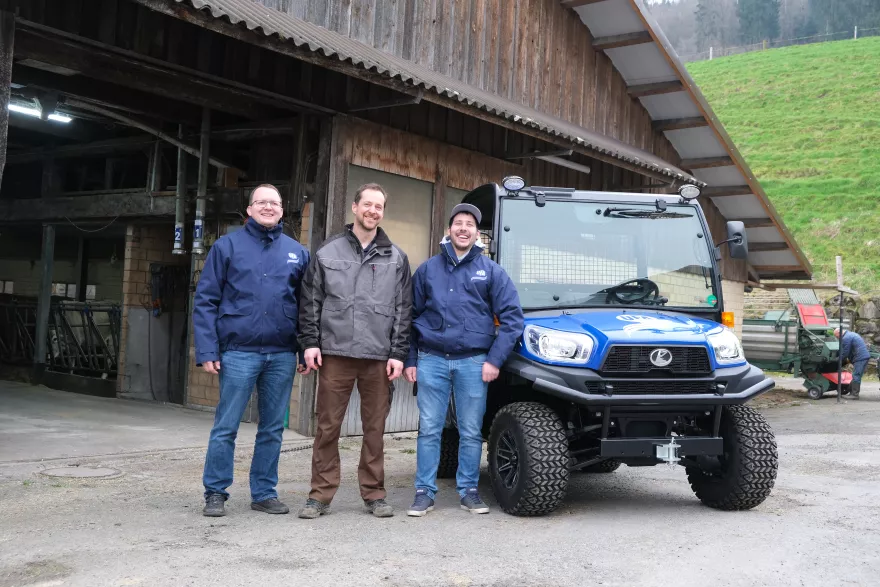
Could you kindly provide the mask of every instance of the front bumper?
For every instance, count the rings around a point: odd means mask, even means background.
[[[535,362],[518,355],[512,355],[505,364],[504,370],[530,382],[535,389],[571,402],[591,406],[643,406],[654,405],[697,406],[742,404],[772,389],[775,385],[773,380],[766,377],[760,369],[748,364],[736,367],[717,369],[710,376],[679,378],[683,382],[704,382],[718,390],[712,393],[666,393],[622,394],[613,392],[614,382],[630,382],[668,384],[677,378],[605,378],[595,371],[581,368],[550,366]],[[603,393],[596,393],[590,390],[596,388],[598,384],[611,384],[611,390]]]

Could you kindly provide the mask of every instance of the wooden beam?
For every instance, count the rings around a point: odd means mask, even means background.
[[[790,248],[788,244],[784,242],[749,242],[749,250],[755,252],[784,251]]]
[[[737,186],[713,186],[705,188],[701,191],[701,196],[710,198],[734,196],[739,195],[748,195],[752,194],[751,187],[746,185],[741,185]]]
[[[661,132],[696,128],[709,126],[709,122],[703,117],[689,117],[685,118],[665,119],[653,121],[652,125],[655,131]]]
[[[63,221],[66,217],[71,219],[161,216],[173,216],[175,204],[174,197],[152,197],[147,191],[142,193],[102,194],[103,195],[28,199],[0,199],[0,218],[5,222]]]
[[[604,51],[612,49],[642,44],[651,43],[654,41],[649,31],[640,31],[638,32],[595,38],[592,43],[593,48],[598,51]]]
[[[629,86],[627,91],[631,97],[637,98],[684,91],[684,87],[681,81],[677,80]]]
[[[17,23],[22,31],[22,55],[41,61],[63,66],[90,77],[178,100],[255,119],[280,116],[280,111],[287,110],[332,113],[328,108],[251,86],[101,43],[20,19]]]
[[[803,273],[806,271],[802,267],[795,265],[755,265],[754,267],[756,271],[766,273]]]
[[[175,146],[184,150],[191,155],[196,157],[200,157],[201,150],[191,146],[166,133],[161,130],[156,128],[151,125],[120,113],[98,106],[72,99],[68,99],[66,103],[71,106],[100,114],[151,134]],[[209,157],[210,164],[219,168],[228,168],[237,169],[234,165],[223,161],[214,157]],[[242,176],[245,172],[240,172]]]
[[[17,94],[29,97],[37,97],[46,92],[52,92],[138,115],[160,119],[177,124],[197,125],[201,109],[189,103],[144,92],[83,76],[63,76],[32,68],[20,67],[17,63],[13,75],[13,82],[25,86],[15,90]]]
[[[572,149],[556,149],[558,150],[540,151],[534,151],[525,153],[509,155],[505,155],[504,159],[510,160],[527,159],[533,159],[537,157],[554,156],[570,156],[574,153]]]
[[[40,161],[49,157],[57,159],[100,155],[110,153],[118,153],[142,150],[155,142],[155,137],[148,135],[139,135],[134,137],[118,138],[81,144],[67,145],[48,149],[42,148],[15,154],[8,157],[7,163],[11,165]]]
[[[562,6],[568,8],[575,8],[579,7],[593,4],[606,1],[608,0],[562,0]]]
[[[8,130],[10,91],[11,77],[13,65],[15,22],[15,16],[13,12],[0,11],[0,181],[1,183],[6,160]]]
[[[740,221],[744,223],[745,228],[756,228],[775,227],[775,224],[771,218],[741,218],[739,219],[728,219],[731,220],[736,220]]]
[[[682,168],[688,170],[712,168],[731,166],[736,165],[730,156],[723,156],[721,157],[714,157],[690,159],[682,160],[681,165]]]

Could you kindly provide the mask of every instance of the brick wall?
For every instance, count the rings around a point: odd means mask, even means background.
[[[122,320],[120,338],[122,342],[119,359],[119,372],[117,380],[117,391],[123,391],[123,384],[125,376],[125,359],[129,325],[128,315],[131,308],[141,308],[150,303],[150,264],[155,263],[188,266],[189,256],[172,254],[174,228],[172,223],[161,225],[128,225],[126,230],[124,256],[122,275]]]

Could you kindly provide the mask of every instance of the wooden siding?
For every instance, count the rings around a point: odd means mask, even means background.
[[[558,0],[256,0],[267,7],[286,12],[359,41],[532,108],[651,152],[675,164],[680,162],[676,152],[663,134],[653,131],[649,114],[637,100],[627,95],[625,82],[606,55],[592,48],[593,37],[575,12],[562,6]]]

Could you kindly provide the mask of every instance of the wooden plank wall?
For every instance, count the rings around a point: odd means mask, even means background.
[[[638,101],[628,96],[625,83],[606,55],[593,49],[591,34],[574,11],[562,6],[559,0],[256,0],[267,7],[285,12],[493,93],[651,152],[674,163],[680,161],[664,134],[654,132],[647,112]]]

